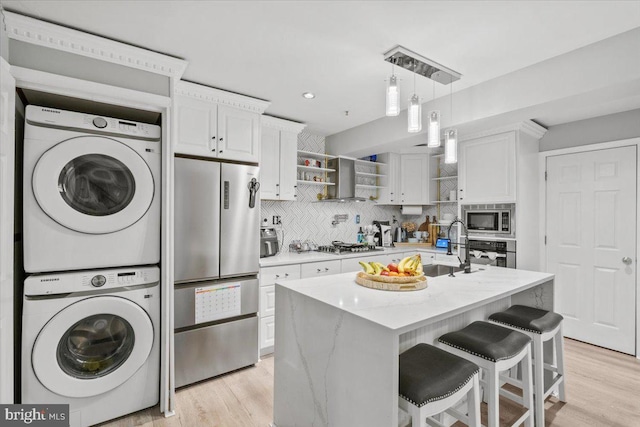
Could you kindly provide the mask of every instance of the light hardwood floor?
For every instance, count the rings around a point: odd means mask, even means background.
[[[566,338],[565,343],[567,379],[567,403],[561,403],[552,397],[546,401],[546,426],[559,427],[607,426],[626,427],[640,426],[640,361],[632,357]],[[248,368],[178,390],[176,394],[177,404],[177,415],[165,419],[156,406],[107,423],[101,424],[101,427],[127,427],[131,426],[160,427],[268,427],[272,419],[273,385],[273,357],[265,357],[257,366]],[[509,425],[519,416],[519,408],[501,399],[501,425]],[[486,407],[483,403],[483,418],[486,423]]]

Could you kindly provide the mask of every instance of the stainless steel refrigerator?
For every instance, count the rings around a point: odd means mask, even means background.
[[[258,167],[253,166],[177,157],[175,161],[175,339],[175,382],[178,387],[257,363],[258,359],[258,306],[259,290],[257,276],[259,268],[259,196]]]

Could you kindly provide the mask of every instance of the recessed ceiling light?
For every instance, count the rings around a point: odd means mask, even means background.
[[[311,99],[315,98],[315,94],[314,94],[310,92],[306,92],[301,95],[306,99]]]

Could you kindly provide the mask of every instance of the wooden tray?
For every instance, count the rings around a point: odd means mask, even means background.
[[[427,287],[427,280],[425,276],[403,277],[372,276],[360,271],[356,276],[356,283],[362,286],[374,289],[393,291],[412,291],[424,289]],[[375,277],[375,280],[371,279]]]

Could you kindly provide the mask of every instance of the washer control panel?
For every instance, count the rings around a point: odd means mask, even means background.
[[[49,295],[88,291],[94,291],[100,289],[111,289],[159,283],[159,267],[135,267],[133,268],[124,268],[100,270],[74,272],[55,274],[31,275],[25,281],[25,296]]]
[[[156,125],[102,116],[68,111],[30,105],[26,107],[26,119],[31,124],[37,124],[48,127],[68,129],[85,130],[96,133],[109,134],[116,136],[120,136],[151,141],[160,141],[161,137],[161,127]]]

